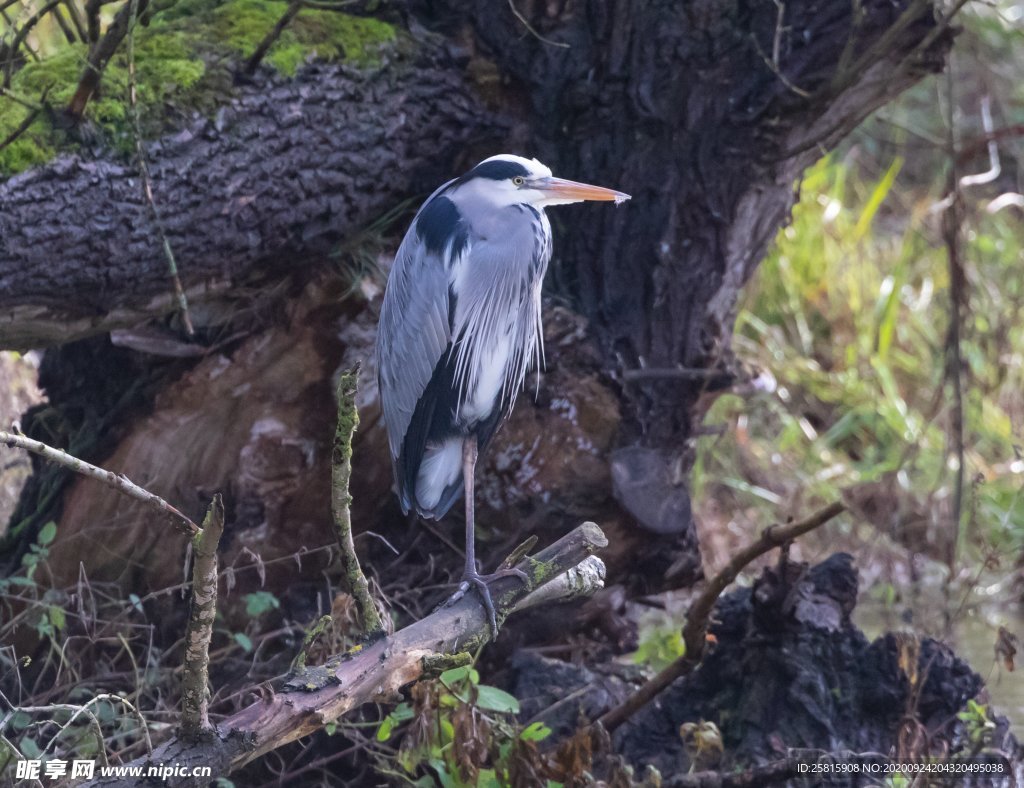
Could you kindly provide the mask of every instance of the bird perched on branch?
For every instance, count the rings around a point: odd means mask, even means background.
[[[541,286],[552,252],[551,228],[544,208],[588,200],[623,202],[630,196],[617,191],[553,177],[550,169],[536,160],[505,154],[488,158],[462,176],[443,184],[420,208],[397,253],[382,305],[377,342],[380,395],[400,503],[404,512],[414,511],[424,518],[440,519],[464,493],[466,509],[465,571],[454,601],[474,586],[482,598],[493,632],[498,628],[487,582],[499,576],[522,573],[514,569],[483,576],[476,567],[474,540],[474,471],[477,458],[511,410],[529,367],[542,363]]]

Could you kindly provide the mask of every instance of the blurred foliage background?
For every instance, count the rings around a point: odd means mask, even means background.
[[[893,610],[902,602],[901,623],[915,622],[931,634],[945,634],[981,602],[988,625],[973,631],[984,674],[999,625],[1020,620],[1016,610],[1024,533],[1024,177],[1024,143],[1024,3],[969,3],[948,73],[929,78],[872,117],[838,149],[805,174],[792,220],[746,290],[736,318],[733,352],[755,377],[751,384],[717,399],[708,410],[693,479],[706,561],[715,566],[765,522],[795,516],[822,501],[843,497],[859,516],[797,548],[814,560],[842,547],[855,554],[867,592]],[[963,293],[957,297],[952,278],[962,271]],[[959,209],[952,208],[954,178]],[[959,297],[960,326],[953,325]]]

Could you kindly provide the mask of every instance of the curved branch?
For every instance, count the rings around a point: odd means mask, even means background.
[[[834,502],[799,522],[770,526],[763,531],[758,539],[737,553],[727,565],[708,583],[689,609],[683,631],[685,653],[643,685],[623,703],[602,715],[597,722],[609,732],[613,731],[677,679],[690,673],[700,664],[704,654],[708,626],[712,610],[719,597],[748,564],[776,547],[780,547],[825,524],[845,510],[843,503]]]

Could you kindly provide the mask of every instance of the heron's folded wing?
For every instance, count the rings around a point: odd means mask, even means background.
[[[390,276],[387,295],[382,308],[377,343],[382,409],[388,433],[392,457],[397,458],[418,402],[428,385],[438,361],[447,351],[451,338],[449,314],[449,270],[441,253],[430,250],[413,225],[399,249]]]

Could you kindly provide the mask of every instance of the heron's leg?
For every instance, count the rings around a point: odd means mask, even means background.
[[[464,581],[478,575],[475,559],[475,503],[474,499],[475,481],[475,468],[478,457],[478,441],[475,434],[471,434],[464,439],[463,446],[463,472],[465,507],[465,562]]]
[[[459,588],[449,602],[453,602],[462,598],[471,586],[475,587],[483,603],[491,628],[493,637],[497,637],[498,629],[495,610],[488,586],[488,582],[502,577],[515,576],[528,581],[526,574],[520,570],[515,568],[500,570],[490,575],[482,575],[478,572],[475,559],[475,512],[474,491],[475,467],[478,456],[478,442],[475,434],[465,437],[463,445],[463,471],[466,513],[465,520],[465,569]]]

